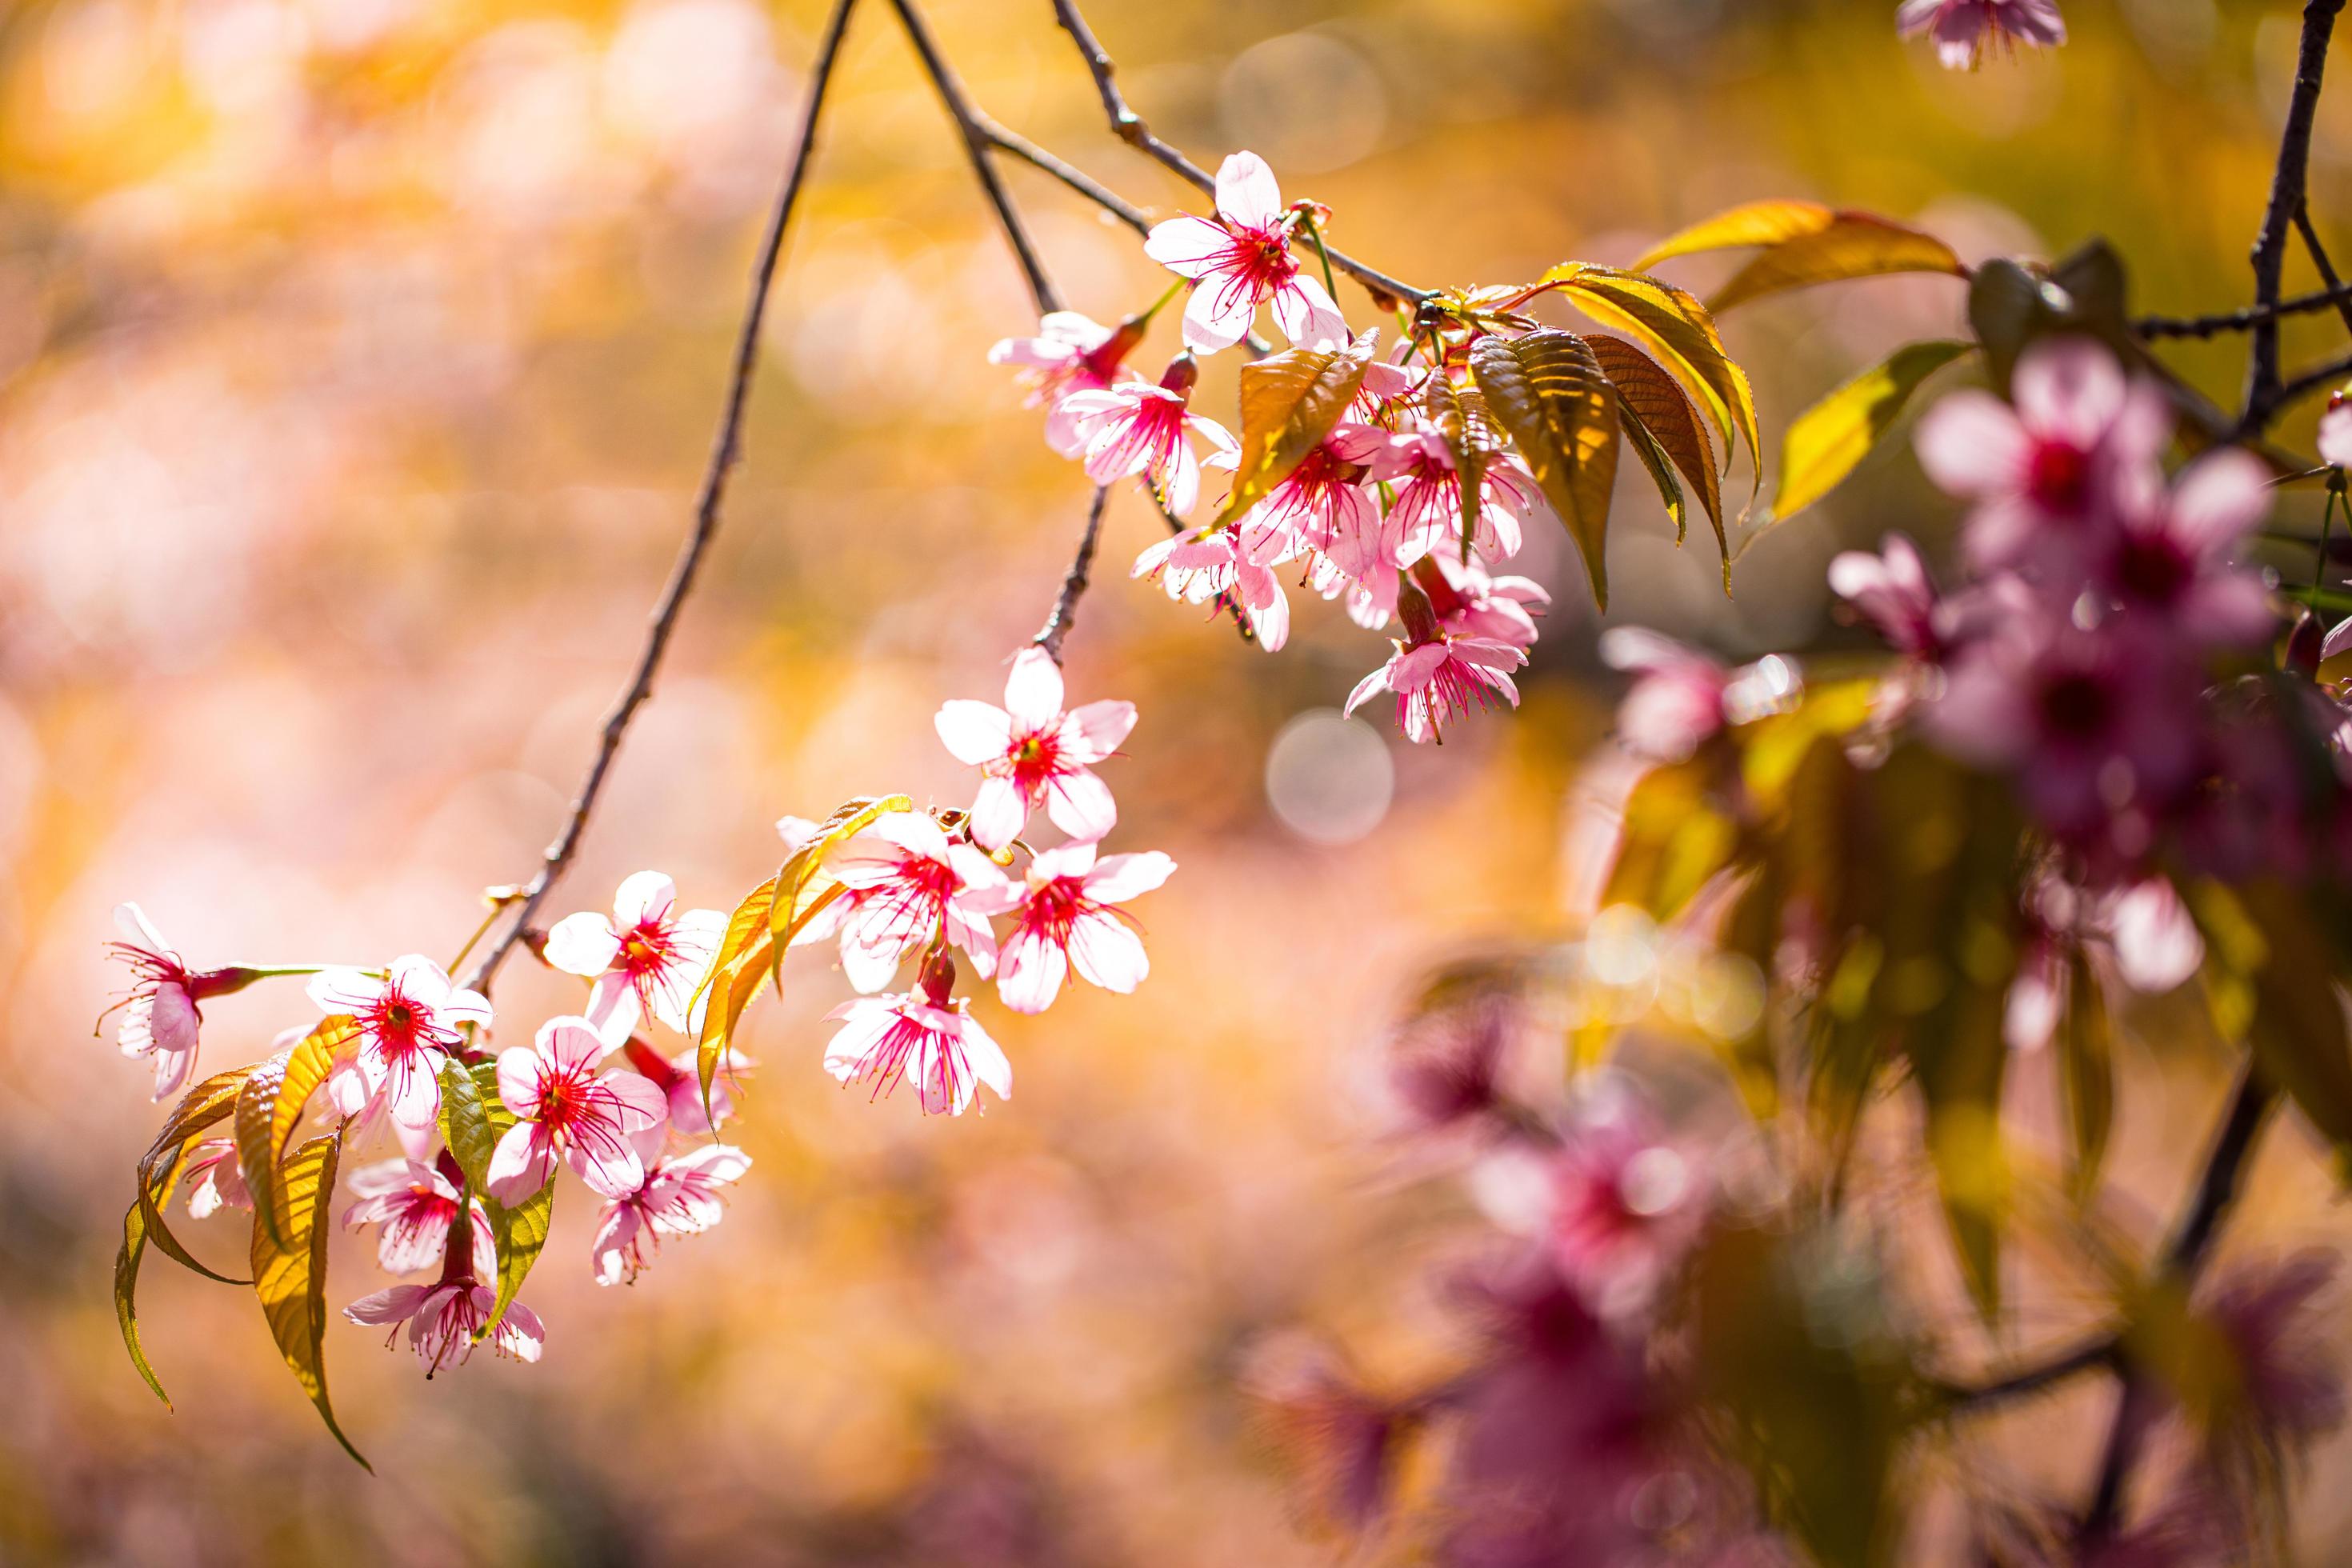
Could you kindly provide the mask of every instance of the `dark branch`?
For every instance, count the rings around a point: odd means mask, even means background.
[[[2110,1333],[2044,1361],[2024,1366],[1980,1384],[1948,1385],[1942,1392],[1957,1409],[1972,1414],[2040,1390],[2091,1370],[2114,1364],[2119,1351],[2117,1340]]]
[[[2290,316],[2318,311],[2333,307],[2352,310],[2352,289],[2329,276],[2327,289],[2278,301],[2269,307],[2248,307],[2237,310],[2194,318],[2145,317],[2132,322],[2133,330],[2141,337],[2150,339],[2181,338],[2207,339],[2231,332],[2250,331],[2259,325]]]
[[[2305,198],[2311,140],[2333,26],[2346,0],[2308,0],[2305,6],[2296,74],[2262,229],[2252,252],[2256,309],[2274,307],[2279,300],[2289,230]],[[2242,426],[2251,432],[2261,429],[2273,411],[2280,383],[2278,321],[2273,317],[2254,325]]]
[[[2295,226],[2328,295],[2332,296],[2347,331],[2352,331],[2352,290],[2346,288],[2336,270],[2310,216],[2307,201],[2298,205],[2294,216]]]
[[[790,221],[810,165],[822,110],[855,0],[837,0],[819,47],[804,102],[795,153],[771,214],[751,276],[751,290],[737,339],[721,417],[698,492],[692,526],[655,611],[632,679],[604,720],[598,749],[571,808],[568,821],[525,891],[513,921],[484,955],[464,983],[469,988],[486,991],[505,959],[530,928],[541,904],[572,861],[625,732],[638,708],[646,701],[684,605],[720,519],[728,481],[739,457],[744,413],[759,352],[761,326]]]
[[[1040,315],[1064,310],[1060,294],[1045,272],[1017,209],[1013,205],[990,155],[993,140],[981,129],[979,114],[944,59],[924,19],[910,0],[893,0],[893,5],[942,103],[956,124],[974,175],[994,210],[1000,225],[1024,272]]]
[[[2264,412],[2264,422],[2302,398],[2352,375],[2352,355],[2347,355],[2297,374],[2279,386],[2269,400]]]
[[[1048,616],[1032,641],[1060,664],[1063,643],[1073,623],[1076,603],[1087,590],[1109,490],[1106,485],[1096,489],[1082,537]]]
[[[1074,41],[1093,79],[1104,111],[1114,134],[1156,160],[1206,194],[1214,196],[1215,179],[1179,150],[1152,133],[1141,117],[1128,104],[1115,81],[1116,65],[1093,33],[1073,0],[1054,0],[1056,18]],[[1416,305],[1431,297],[1431,291],[1417,289],[1326,245],[1330,264],[1349,273],[1374,294]]]
[[[973,110],[972,130],[990,144],[1043,172],[1109,213],[1139,235],[1148,234],[1152,223],[1148,215],[1063,159],[994,121],[981,111]]]

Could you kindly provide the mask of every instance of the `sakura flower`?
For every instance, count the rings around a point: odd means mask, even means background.
[[[665,1059],[642,1037],[632,1037],[624,1047],[629,1064],[666,1096],[669,1126],[682,1135],[695,1136],[712,1131],[733,1117],[735,1107],[729,1083],[754,1064],[750,1057],[730,1047],[723,1054],[710,1087],[709,1115],[705,1114],[699,1079],[698,1048],[693,1047]]]
[[[1259,305],[1270,302],[1278,326],[1295,344],[1310,347],[1347,340],[1346,323],[1323,286],[1306,275],[1290,245],[1287,216],[1276,179],[1267,165],[1256,154],[1243,151],[1227,157],[1217,174],[1215,219],[1182,216],[1155,226],[1145,241],[1145,254],[1194,284],[1183,318],[1183,341],[1193,353],[1209,353],[1232,346],[1248,334]]]
[[[361,1200],[345,1210],[341,1223],[354,1231],[369,1225],[382,1226],[377,1241],[379,1264],[392,1274],[405,1274],[441,1265],[459,1205],[460,1191],[451,1173],[456,1166],[445,1152],[436,1162],[398,1158],[362,1167],[349,1174],[346,1185]],[[478,1203],[474,1204],[470,1234],[477,1278],[496,1278],[498,1266],[488,1215]]]
[[[1035,856],[1028,868],[1026,893],[1014,915],[1014,930],[1005,943],[998,982],[1000,997],[1010,1009],[1025,1014],[1042,1013],[1054,1002],[1071,967],[1091,984],[1119,994],[1130,994],[1149,973],[1148,958],[1128,916],[1111,908],[1160,887],[1176,868],[1165,853],[1119,854],[1097,859],[1093,843],[1072,843]]]
[[[2343,1374],[2329,1349],[2326,1296],[2340,1268],[2330,1253],[2311,1249],[2269,1264],[2245,1266],[2216,1284],[2203,1304],[2205,1315],[2221,1332],[2235,1363],[2240,1432],[2232,1435],[2264,1455],[2303,1447],[2343,1424],[2347,1407]]]
[[[1847,551],[1833,558],[1828,569],[1829,586],[1870,621],[1895,650],[1910,658],[1931,663],[1939,659],[1945,648],[1946,633],[1939,624],[1939,599],[1916,547],[1905,536],[1895,532],[1885,537],[1879,554]]]
[[[1244,543],[1244,535],[1233,528],[1209,531],[1195,528],[1180,532],[1146,549],[1137,559],[1130,575],[1160,582],[1171,598],[1202,605],[1221,601],[1238,608],[1256,642],[1267,652],[1278,652],[1286,642],[1290,621],[1288,602],[1279,579],[1265,561]],[[1269,555],[1278,554],[1286,542],[1283,534],[1270,531],[1261,534],[1258,549]]]
[[[2352,402],[2343,389],[2332,393],[2318,426],[2316,442],[2320,457],[2328,465],[2340,468],[2352,465]]]
[[[826,854],[824,868],[849,889],[831,908],[839,910],[843,971],[860,993],[877,992],[887,986],[903,960],[940,938],[965,950],[982,978],[993,973],[997,948],[987,917],[1007,907],[1010,885],[1003,870],[970,843],[952,843],[929,812],[887,813],[866,829]]]
[[[1433,627],[1429,635],[1410,643],[1393,642],[1395,652],[1382,668],[1369,674],[1353,689],[1342,711],[1349,714],[1384,689],[1394,695],[1399,726],[1408,739],[1420,744],[1441,740],[1444,723],[1492,707],[1497,694],[1516,708],[1519,697],[1507,671],[1526,664],[1526,653],[1506,642],[1475,637],[1454,637]]]
[[[234,1140],[224,1138],[202,1141],[192,1150],[185,1170],[188,1185],[185,1197],[186,1207],[191,1218],[204,1219],[226,1205],[250,1211],[253,1205],[250,1189],[244,1177]]]
[[[1245,552],[1253,561],[1272,565],[1310,549],[1330,551],[1335,541],[1378,533],[1381,516],[1362,487],[1370,459],[1381,450],[1386,433],[1366,425],[1342,424],[1334,427],[1280,483],[1244,518],[1240,525]]]
[[[116,1038],[124,1055],[155,1057],[154,1100],[160,1100],[184,1089],[192,1080],[197,1058],[201,1016],[197,1003],[198,979],[154,928],[137,904],[125,902],[115,910],[115,921],[125,940],[110,944],[113,955],[130,964],[134,977],[131,994],[118,1005],[124,1010]]]
[[[1895,17],[1898,35],[1906,37],[1929,32],[1937,46],[1939,61],[1949,69],[1974,68],[1990,44],[2010,49],[2019,41],[2030,46],[2063,45],[2067,30],[2054,0],[1905,0]]]
[[[1001,1099],[1010,1098],[1011,1070],[1003,1050],[970,1014],[968,1002],[950,998],[954,974],[952,963],[940,954],[926,964],[919,991],[855,999],[825,1015],[845,1024],[827,1046],[824,1068],[842,1084],[867,1083],[877,1099],[911,1078],[925,1113],[961,1114],[973,1103],[978,1085],[985,1083]]]
[[[752,1162],[740,1149],[713,1143],[668,1160],[648,1160],[644,1182],[633,1194],[610,1200],[602,1211],[591,1254],[597,1283],[604,1285],[631,1281],[645,1266],[644,1244],[650,1237],[695,1235],[713,1227],[725,1215],[720,1190],[746,1175]]]
[[[1372,465],[1373,476],[1396,486],[1388,524],[1403,541],[1403,565],[1424,552],[1459,555],[1462,529],[1462,486],[1451,448],[1436,432],[1424,430],[1394,435]],[[1505,560],[1519,552],[1528,520],[1549,516],[1550,510],[1530,475],[1511,458],[1492,457],[1482,470],[1472,548],[1490,560]]]
[[[520,1120],[499,1140],[488,1173],[488,1192],[503,1203],[518,1203],[544,1186],[560,1154],[592,1189],[610,1198],[632,1192],[642,1184],[645,1170],[631,1136],[660,1123],[668,1103],[663,1090],[637,1073],[615,1071],[597,1078],[593,1069],[604,1047],[597,1030],[583,1017],[557,1017],[541,1026],[533,1048],[507,1048],[498,1059],[499,1098]]]
[[[546,961],[556,969],[594,981],[586,1015],[610,1048],[625,1041],[646,1014],[684,1034],[695,1026],[693,1002],[724,937],[729,917],[714,910],[677,910],[676,883],[660,872],[642,871],[629,877],[618,888],[611,918],[593,912],[575,913],[557,922],[546,939]]]
[[[1014,657],[1006,684],[1004,708],[970,700],[950,700],[937,713],[934,725],[945,747],[960,761],[982,768],[983,778],[971,809],[969,828],[972,839],[985,850],[1000,850],[1022,833],[1032,813],[1042,805],[1055,826],[1075,839],[1099,839],[1117,824],[1116,804],[1108,789],[1089,769],[1113,753],[1136,723],[1136,710],[1130,701],[1104,700],[1065,711],[1062,672],[1046,651],[1032,646]]]
[[[428,1379],[444,1365],[463,1365],[474,1350],[474,1336],[496,1309],[496,1291],[468,1277],[427,1285],[400,1284],[361,1299],[345,1309],[344,1317],[356,1324],[393,1327],[387,1346],[397,1339],[401,1323],[407,1324],[409,1343],[425,1367]],[[488,1342],[496,1354],[530,1363],[540,1360],[545,1331],[538,1315],[519,1301],[510,1302]]]
[[[1612,1316],[1645,1305],[1685,1247],[1694,1240],[1704,1217],[1700,1179],[1686,1153],[1658,1138],[1629,1107],[1616,1106],[1581,1119],[1553,1160],[1549,1244],[1559,1270],[1600,1310]]]
[[[1063,404],[1068,393],[1101,390],[1112,385],[1120,374],[1122,361],[1143,335],[1140,321],[1129,321],[1117,328],[1106,327],[1077,312],[1064,310],[1044,314],[1035,338],[1008,338],[994,344],[988,353],[989,363],[1016,365],[1028,390],[1026,405],[1049,407],[1045,437],[1055,451],[1065,458],[1078,457],[1081,447],[1073,415]]]
[[[361,1036],[355,1062],[369,1094],[383,1094],[394,1121],[414,1128],[431,1125],[440,1106],[438,1075],[450,1052],[462,1043],[458,1026],[469,1023],[487,1026],[492,1017],[489,1002],[478,993],[457,987],[444,970],[422,955],[409,954],[394,961],[382,978],[357,969],[330,968],[315,976],[308,988],[311,1000],[329,1015],[350,1015]]]
[[[2040,342],[2020,358],[2012,382],[2012,406],[1982,391],[1966,389],[1944,396],[1921,421],[1916,439],[1921,463],[1938,488],[1979,502],[1963,538],[1969,555],[1980,568],[2010,565],[2055,556],[2071,559],[2117,507],[2143,503],[2161,481],[2156,462],[2170,429],[2162,394],[2146,383],[2129,383],[2109,349],[2091,340],[2073,338]]]
[[[2210,647],[2248,647],[2268,643],[2277,625],[2261,580],[2231,567],[2229,552],[2264,517],[2270,508],[2269,476],[2261,461],[2242,449],[2225,448],[2200,459],[2184,472],[2161,504],[2125,516],[2092,563],[2101,578],[2126,608],[2160,616],[2167,630]]]
[[[1726,698],[1735,678],[1732,672],[1712,658],[1647,628],[1612,627],[1600,638],[1600,656],[1611,668],[1636,672],[1636,679],[1618,708],[1617,739],[1629,752],[1651,762],[1668,765],[1686,760],[1729,722]]]
[[[1451,636],[1492,639],[1526,650],[1538,639],[1536,619],[1550,603],[1550,595],[1532,579],[1518,575],[1492,575],[1478,560],[1464,563],[1451,552],[1437,552],[1414,563],[1413,577],[1430,599],[1441,627]]]
[[[1069,393],[1056,407],[1056,416],[1066,416],[1071,443],[1082,449],[1086,474],[1098,486],[1124,478],[1141,474],[1172,517],[1185,518],[1197,502],[1203,463],[1192,446],[1195,437],[1213,449],[1206,466],[1231,467],[1238,458],[1238,444],[1223,425],[1191,411],[1189,400],[1198,372],[1189,353],[1172,361],[1158,384],[1138,379],[1100,389]]]

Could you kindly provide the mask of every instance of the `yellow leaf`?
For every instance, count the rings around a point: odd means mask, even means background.
[[[235,1114],[235,1141],[242,1173],[253,1197],[257,1219],[278,1241],[285,1238],[270,1198],[275,1189],[269,1174],[282,1156],[288,1139],[312,1095],[331,1070],[337,1051],[357,1036],[356,1024],[346,1016],[328,1017],[293,1047],[254,1067],[238,1094]]]
[[[1628,342],[1605,334],[1592,334],[1586,339],[1620,396],[1621,411],[1629,427],[1638,426],[1698,492],[1699,501],[1714,530],[1727,570],[1730,554],[1723,515],[1717,471],[1706,427],[1696,406],[1679,382],[1659,363]],[[1680,543],[1683,520],[1678,508],[1670,500],[1669,510],[1675,512]],[[1667,489],[1667,479],[1660,479],[1662,495]]]
[[[1221,527],[1247,512],[1301,464],[1345,413],[1360,389],[1378,342],[1378,331],[1368,331],[1348,345],[1324,349],[1293,348],[1244,365],[1240,374],[1240,456],[1232,491],[1215,523]]]
[[[185,1164],[185,1149],[182,1145],[165,1167],[156,1191],[151,1194],[146,1179],[142,1177],[140,1196],[125,1214],[123,1239],[115,1265],[113,1285],[119,1328],[132,1362],[152,1391],[171,1409],[171,1402],[143,1351],[137,1327],[135,1300],[136,1284],[148,1238],[147,1213],[167,1202]]]
[[[1887,274],[1926,272],[1967,278],[1968,269],[1947,244],[1930,236],[1866,213],[1842,212],[1824,228],[1775,244],[1752,259],[1709,302],[1717,313],[1769,293],[1825,283]]]
[[[1934,373],[1972,349],[1964,342],[1937,341],[1906,345],[1882,363],[1839,387],[1797,418],[1785,436],[1774,521],[1785,521],[1822,497],[1844,479],[1884,436],[1922,383]]]
[[[1513,340],[1491,336],[1478,340],[1470,352],[1474,375],[1498,423],[1510,434],[1538,482],[1570,531],[1583,556],[1596,603],[1604,611],[1607,602],[1605,549],[1608,515],[1617,466],[1619,434],[1617,397],[1592,351],[1573,333],[1546,329]]]
[[[1839,215],[1822,204],[1799,200],[1764,200],[1736,206],[1683,230],[1655,247],[1632,264],[1631,271],[1646,272],[1665,259],[1724,248],[1772,245],[1819,232],[1830,226]]]
[[[332,1225],[320,1223],[326,1201],[332,1194],[341,1140],[339,1129],[305,1142],[271,1173],[284,1239],[281,1247],[258,1222],[254,1227],[251,1257],[256,1291],[278,1350],[332,1434],[356,1462],[372,1469],[341,1429],[331,1409],[323,1362],[323,1334],[327,1313],[324,1299],[328,1239]]]
[[[1485,472],[1490,460],[1505,446],[1483,395],[1475,385],[1458,387],[1442,373],[1431,375],[1423,396],[1423,411],[1454,458],[1458,485],[1462,556],[1467,561],[1481,510]]]
[[[234,1114],[245,1079],[254,1069],[248,1065],[211,1077],[191,1089],[175,1107],[164,1127],[137,1166],[139,1201],[143,1236],[167,1256],[200,1275],[224,1284],[243,1285],[251,1281],[220,1274],[197,1260],[173,1235],[163,1215],[160,1173],[176,1170],[184,1149],[196,1135]]]

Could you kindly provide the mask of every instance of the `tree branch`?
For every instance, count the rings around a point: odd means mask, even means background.
[[[2347,331],[2352,332],[2352,289],[2347,289],[2337,274],[2311,219],[2307,201],[2297,205],[2294,216],[2294,225],[2328,295],[2332,296]]]
[[[1191,161],[1182,152],[1153,134],[1139,115],[1128,104],[1115,81],[1116,65],[1088,26],[1074,0],[1054,0],[1055,16],[1075,43],[1093,79],[1101,105],[1114,134],[1166,166],[1206,195],[1214,195],[1215,177]],[[1330,264],[1346,271],[1374,294],[1417,305],[1433,295],[1360,262],[1334,247],[1326,247]]]
[[[2290,316],[2317,311],[2333,307],[2352,310],[2352,289],[2323,268],[2328,286],[2321,290],[2284,300],[2267,307],[2256,306],[2196,318],[2145,317],[2131,323],[2135,333],[2146,339],[2186,338],[2208,339],[2229,332],[2250,331],[2262,324]]]
[[[1033,639],[1033,644],[1045,649],[1058,666],[1062,660],[1062,646],[1074,620],[1076,605],[1087,588],[1108,493],[1108,486],[1097,487],[1081,539],[1047,618]]]
[[[2115,1363],[2120,1346],[2114,1334],[2107,1334],[2045,1360],[2014,1370],[1978,1384],[1948,1384],[1941,1391],[1958,1410],[1972,1414],[2062,1382],[2082,1373]]]
[[[2289,229],[2305,197],[2311,140],[2332,29],[2346,0],[2305,0],[2296,73],[2263,226],[2252,253],[2257,310],[2274,307],[2279,300]],[[2254,324],[2242,427],[2252,431],[2266,424],[2280,386],[2279,332],[2274,317]]]
[[[604,721],[598,750],[573,801],[566,825],[525,890],[513,921],[483,956],[463,984],[469,989],[487,990],[507,956],[523,937],[545,899],[574,856],[630,722],[647,697],[683,606],[719,524],[729,479],[740,455],[743,417],[759,352],[761,326],[788,226],[810,164],[824,104],[855,0],[837,0],[822,38],[807,90],[795,152],[770,217],[752,271],[750,295],[736,342],[723,410],[699,489],[692,525],[655,611],[632,679]]]

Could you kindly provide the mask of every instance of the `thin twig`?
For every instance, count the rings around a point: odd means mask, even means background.
[[[2185,1291],[2192,1286],[2238,1187],[2276,1093],[2250,1062],[2235,1090],[2196,1190],[2161,1263],[2158,1277]],[[2081,1535],[2085,1545],[2107,1540],[2120,1524],[2124,1491],[2160,1401],[2142,1372],[2126,1361],[2121,1394]]]
[[[2280,385],[2267,401],[2262,423],[2265,423],[2302,398],[2352,375],[2352,354],[2348,354],[2293,376]]]
[[[1059,292],[1046,274],[1024,222],[1011,200],[990,154],[992,140],[980,130],[979,114],[940,51],[927,24],[910,0],[891,1],[941,101],[956,124],[973,174],[995,212],[999,224],[1023,270],[1040,315],[1064,310]]]
[[[2256,309],[2274,307],[2279,301],[2289,228],[2305,199],[2310,148],[2332,29],[2346,0],[2305,0],[2295,78],[2263,226],[2252,253]],[[2280,385],[2278,322],[2274,317],[2254,325],[2242,426],[2249,431],[2260,430],[2273,410]]]
[[[2352,287],[2331,279],[2326,289],[2283,300],[2270,306],[2250,306],[2236,310],[2193,318],[2146,317],[2136,320],[2131,325],[2136,334],[2147,339],[2182,338],[2207,339],[2231,332],[2250,331],[2262,324],[2291,316],[2315,312],[2332,308],[2352,310]]]
[[[1152,224],[1148,215],[1060,157],[999,123],[976,109],[972,110],[971,129],[992,146],[1036,168],[1107,211],[1139,235],[1148,235]]]
[[[2294,216],[2294,225],[2327,293],[2334,298],[2339,314],[2348,331],[2352,331],[2352,289],[2346,287],[2336,270],[2310,216],[2307,200],[2297,205]]]
[[[1128,104],[1115,81],[1116,65],[1086,22],[1073,0],[1054,0],[1056,17],[1076,45],[1093,79],[1103,109],[1114,134],[1177,174],[1205,194],[1214,196],[1215,178],[1179,150],[1152,133],[1141,117]],[[1328,254],[1332,264],[1348,272],[1373,293],[1416,305],[1432,297],[1431,291],[1420,289],[1331,247]]]
[[[1087,590],[1108,495],[1108,486],[1097,487],[1081,539],[1047,618],[1033,639],[1034,645],[1045,649],[1057,665],[1062,662],[1062,645],[1074,621],[1076,603]]]
[[[487,990],[500,965],[528,931],[538,910],[575,855],[593,807],[631,721],[646,699],[683,606],[719,521],[728,481],[740,455],[743,417],[758,355],[761,322],[788,226],[810,164],[823,107],[855,0],[837,0],[822,38],[804,102],[796,149],[770,217],[752,272],[750,294],[737,338],[722,414],[696,502],[693,523],[655,611],[632,679],[604,722],[598,749],[577,794],[562,833],[548,848],[513,921],[463,983],[470,989]]]
[[[2052,1357],[1978,1384],[1948,1385],[1942,1391],[1957,1410],[1975,1414],[1993,1405],[2038,1391],[2087,1371],[2113,1364],[2120,1350],[2117,1339],[2111,1333]]]

